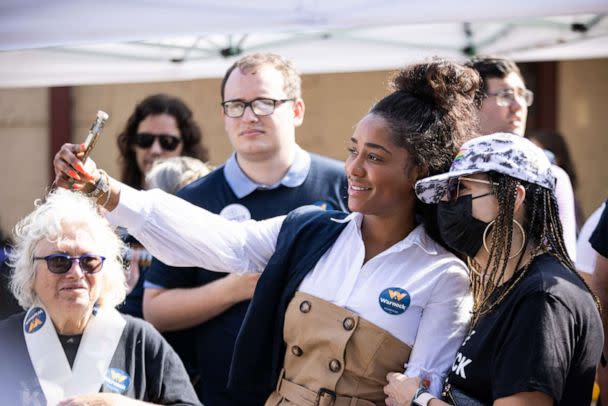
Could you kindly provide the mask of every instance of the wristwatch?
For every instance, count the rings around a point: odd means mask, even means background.
[[[417,391],[415,396],[412,400],[411,405],[414,406],[428,406],[430,402],[432,399],[436,399],[437,398],[428,392],[418,390],[420,391]]]
[[[92,198],[96,200],[101,196],[109,192],[109,183],[108,176],[103,170],[99,170],[100,176],[95,183],[95,188],[89,192],[83,193],[88,197]]]

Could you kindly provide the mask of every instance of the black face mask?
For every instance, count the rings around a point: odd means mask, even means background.
[[[451,202],[440,201],[438,205],[438,225],[440,234],[446,244],[456,251],[471,258],[475,256],[483,244],[483,235],[488,223],[482,221],[477,219],[472,216],[472,195],[464,195]]]

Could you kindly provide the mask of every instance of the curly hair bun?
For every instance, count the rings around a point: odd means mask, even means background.
[[[422,63],[409,66],[399,71],[392,79],[390,87],[391,91],[402,91],[429,103],[436,105],[444,113],[458,107],[463,103],[469,103],[473,100],[480,86],[480,76],[474,69],[442,59],[435,59],[428,63]]]

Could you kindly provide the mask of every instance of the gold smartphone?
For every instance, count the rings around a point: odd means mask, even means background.
[[[96,118],[89,131],[84,143],[86,147],[84,154],[81,160],[83,164],[85,163],[95,145],[100,135],[104,125],[107,120],[109,116],[106,112],[99,110],[97,114]]]

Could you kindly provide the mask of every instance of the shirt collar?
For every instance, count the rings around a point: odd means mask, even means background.
[[[427,234],[423,225],[419,224],[402,240],[398,242],[390,248],[381,254],[402,251],[414,245],[416,245],[430,255],[436,255],[439,253],[438,244]],[[364,215],[358,212],[353,212],[343,219],[342,220],[336,219],[331,220],[344,223],[354,221],[357,232],[362,239],[361,232],[360,231]]]
[[[233,153],[226,162],[223,169],[226,180],[232,190],[239,199],[244,197],[259,189],[266,190],[275,189],[281,185],[292,188],[297,187],[303,184],[309,172],[311,164],[311,159],[310,154],[296,145],[294,161],[282,179],[274,184],[270,185],[259,184],[250,179],[243,171],[237,162],[236,153]]]

